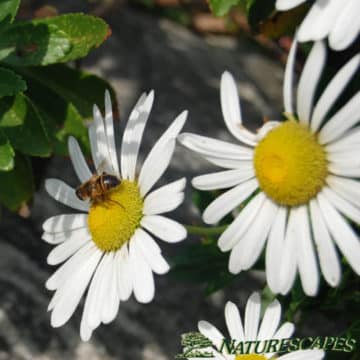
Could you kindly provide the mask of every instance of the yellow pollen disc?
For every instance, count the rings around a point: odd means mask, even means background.
[[[129,240],[139,226],[142,217],[143,203],[137,183],[126,180],[122,180],[120,185],[108,192],[104,201],[93,203],[90,208],[88,218],[88,225],[94,242],[101,251],[114,251],[118,249]]]
[[[269,132],[260,142],[255,149],[254,162],[255,172],[261,188],[269,197],[279,204],[287,206],[297,206],[306,203],[318,193],[324,185],[327,174],[327,162],[325,150],[319,143],[315,135],[311,133],[307,127],[294,120],[288,120],[283,123]]]
[[[267,360],[267,359],[264,355],[254,354],[246,354],[242,355],[237,355],[235,358],[235,360]]]

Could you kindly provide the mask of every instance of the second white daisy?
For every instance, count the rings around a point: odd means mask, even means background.
[[[341,269],[336,245],[356,273],[360,275],[360,243],[358,237],[344,217],[360,224],[360,192],[359,188],[360,162],[353,157],[360,152],[360,128],[355,126],[360,118],[360,93],[355,94],[345,105],[332,116],[328,116],[333,105],[359,66],[360,56],[356,55],[333,77],[314,107],[314,95],[325,63],[326,49],[322,41],[314,45],[302,72],[297,91],[297,112],[293,108],[292,80],[296,46],[294,41],[286,67],[284,86],[284,104],[287,122],[269,121],[256,133],[249,132],[242,124],[241,115],[236,84],[230,73],[224,72],[221,81],[221,106],[225,122],[229,130],[242,144],[233,144],[185,132],[179,136],[181,143],[214,164],[227,170],[193,178],[193,186],[201,190],[231,189],[222,194],[205,209],[202,219],[208,224],[215,224],[246,200],[252,198],[219,238],[218,245],[222,251],[231,251],[229,262],[229,271],[235,274],[251,268],[259,257],[266,243],[266,275],[269,286],[274,293],[289,293],[298,272],[306,295],[314,296],[317,292],[319,283],[318,263],[327,282],[332,286],[337,286],[341,278]]]

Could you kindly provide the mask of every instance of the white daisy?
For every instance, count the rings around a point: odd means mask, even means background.
[[[231,251],[229,262],[229,271],[235,274],[252,267],[259,257],[266,243],[266,278],[273,293],[289,293],[298,272],[306,295],[316,296],[319,282],[318,262],[327,282],[334,287],[340,283],[341,269],[336,247],[338,247],[356,273],[360,275],[360,243],[358,237],[344,217],[360,224],[360,189],[359,185],[360,163],[356,155],[360,150],[360,127],[356,125],[360,119],[360,92],[356,93],[346,104],[333,115],[328,113],[359,66],[360,55],[355,56],[343,66],[326,87],[315,106],[313,106],[314,96],[325,61],[326,51],[323,41],[315,43],[307,60],[298,84],[295,113],[292,106],[292,80],[296,46],[294,41],[286,67],[284,85],[284,104],[287,118],[285,122],[270,121],[264,124],[256,134],[245,129],[242,122],[236,84],[230,73],[224,72],[221,81],[221,105],[225,122],[229,130],[242,144],[234,144],[184,132],[179,137],[181,143],[214,164],[227,170],[196,177],[191,181],[194,187],[201,190],[210,190],[231,188],[214,200],[203,212],[203,221],[208,224],[215,224],[246,200],[251,199],[219,238],[218,245],[222,251]]]
[[[343,50],[353,43],[359,34],[360,30],[360,0],[316,0],[309,11],[299,28],[297,36],[299,41],[303,42],[310,41],[317,41],[328,37],[330,47],[336,50]],[[307,0],[277,0],[276,5],[277,10],[285,11],[295,7],[305,2]]]
[[[105,94],[106,113],[104,119],[98,108],[94,105],[94,120],[89,129],[89,134],[93,161],[96,169],[103,167],[106,172],[120,178],[121,184],[109,191],[103,201],[95,202],[82,201],[77,198],[75,190],[60,180],[48,178],[45,185],[50,195],[60,202],[82,212],[55,216],[45,221],[43,239],[49,243],[58,245],[50,252],[47,260],[50,265],[57,265],[64,262],[47,281],[46,286],[49,290],[56,290],[48,308],[51,312],[51,323],[53,327],[59,327],[66,323],[74,312],[88,287],[81,323],[80,334],[82,339],[86,341],[90,338],[92,331],[102,323],[109,323],[116,317],[120,302],[128,299],[133,291],[137,300],[142,303],[149,303],[154,298],[154,282],[153,273],[164,274],[169,270],[169,266],[161,254],[161,250],[150,233],[164,241],[172,243],[186,239],[186,230],[182,225],[162,215],[177,208],[184,200],[185,177],[152,191],[154,185],[166,170],[173,154],[177,137],[186,120],[187,112],[181,113],[158,140],[146,158],[139,173],[136,174],[137,159],[143,132],[153,104],[154,96],[153,91],[141,96],[130,115],[123,135],[121,151],[121,167],[119,168],[115,144],[111,102],[109,94]],[[69,138],[69,152],[76,173],[81,183],[88,181],[92,175],[78,144],[74,138]]]
[[[224,339],[230,340],[235,340],[235,344],[248,341],[260,341],[256,344],[253,344],[251,349],[254,353],[239,355],[233,355],[228,353],[224,346],[221,352],[208,348],[212,352],[216,360],[258,360],[275,359],[273,352],[268,352],[270,344],[268,340],[276,340],[289,339],[292,335],[295,329],[294,325],[289,322],[285,322],[280,327],[281,313],[281,305],[276,299],[264,310],[264,314],[261,321],[261,300],[258,293],[253,293],[247,301],[243,323],[238,309],[236,305],[230,301],[226,303],[225,310],[225,318],[228,331],[230,336],[228,337],[224,336],[217,328],[207,321],[199,321],[198,326],[199,331],[212,342],[212,344],[220,351]],[[297,350],[275,358],[278,360],[321,360],[324,356],[324,351],[316,349],[314,350]]]

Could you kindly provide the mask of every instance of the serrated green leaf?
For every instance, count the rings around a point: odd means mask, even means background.
[[[17,210],[23,203],[27,201],[31,198],[34,191],[34,186],[32,170],[29,160],[24,156],[17,154],[15,158],[15,167],[11,171],[5,172],[0,172],[0,203],[8,208],[13,211]]]
[[[97,104],[102,111],[104,108],[104,94],[106,89],[109,89],[111,95],[114,109],[117,109],[115,94],[110,85],[102,79],[94,75],[81,71],[69,68],[65,65],[56,65],[42,67],[24,68],[19,72],[26,78],[30,78],[47,87],[67,101],[72,103],[80,114],[85,119],[92,119],[93,105]]]
[[[100,18],[94,16],[77,13],[72,14],[67,14],[46,19],[35,20],[34,23],[48,25],[54,25],[64,33],[65,33],[71,45],[71,49],[61,61],[61,62],[65,62],[83,57],[87,55],[89,51],[103,43],[110,34],[110,29],[107,23]]]
[[[90,147],[88,138],[87,129],[81,116],[75,107],[71,102],[67,101],[61,96],[46,86],[29,77],[25,79],[28,81],[28,89],[27,94],[31,99],[43,118],[46,129],[53,147],[54,154],[61,155],[68,155],[67,144],[67,140],[70,134],[71,135],[77,138],[85,153],[90,154]]]
[[[0,99],[0,128],[9,140],[12,146],[17,150],[24,154],[44,157],[51,155],[51,146],[43,124],[43,121],[36,109],[28,98],[24,94],[19,94],[14,97],[7,97]]]
[[[20,4],[20,0],[0,0],[0,22],[9,23],[13,21],[15,17],[18,10]]]
[[[20,92],[26,90],[26,84],[24,80],[18,75],[14,72],[8,69],[2,68],[0,66],[0,97],[5,96],[10,96],[15,95]]]
[[[5,63],[16,66],[46,65],[63,61],[71,49],[71,44],[66,34],[55,25],[51,24],[44,24],[27,21],[17,23],[0,32],[0,60]]]
[[[241,0],[209,0],[209,2],[210,8],[214,15],[219,16],[223,16],[227,14],[232,7],[238,4]]]
[[[0,171],[9,171],[13,169],[14,165],[14,159],[15,153],[8,139],[2,131],[0,129]]]

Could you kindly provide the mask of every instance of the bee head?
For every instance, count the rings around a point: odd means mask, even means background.
[[[108,174],[103,174],[102,177],[103,183],[107,189],[109,189],[113,188],[117,186],[121,183],[121,180],[116,176]]]

